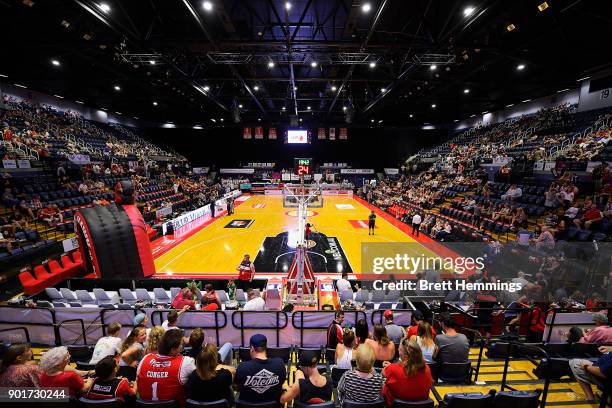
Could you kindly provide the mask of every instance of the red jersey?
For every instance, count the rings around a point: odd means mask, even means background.
[[[249,261],[242,261],[239,267],[239,275],[238,279],[243,281],[247,281],[251,280],[252,274],[252,269],[251,262]]]
[[[147,354],[138,366],[137,377],[137,388],[141,399],[155,401],[178,400],[184,403],[185,399],[183,392],[183,383],[181,380],[181,369],[184,363],[185,357],[181,355],[173,356],[165,356],[157,354]]]
[[[90,389],[85,396],[88,399],[99,400],[103,400],[116,398],[122,401],[127,397],[135,395],[135,391],[130,386],[126,378],[115,378],[108,381],[103,381],[98,378],[96,378]]]
[[[392,406],[395,399],[399,399],[409,401],[421,401],[427,399],[431,388],[433,384],[433,380],[431,375],[429,366],[425,365],[425,370],[415,373],[408,377],[402,364],[400,363],[395,363],[388,366],[383,370],[386,381],[382,390],[382,394],[388,406]]]
[[[66,371],[59,374],[50,376],[44,373],[40,374],[40,387],[47,387],[68,388],[70,396],[77,396],[84,387],[84,381],[81,376],[71,371]]]

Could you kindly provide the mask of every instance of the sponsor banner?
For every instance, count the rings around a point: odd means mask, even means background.
[[[264,192],[265,195],[282,195],[283,193],[283,191],[279,189],[265,189]]]
[[[351,197],[352,195],[352,191],[350,190],[338,190],[324,189],[322,190],[323,196],[347,196]]]
[[[317,138],[321,140],[326,138],[326,129],[324,128],[318,128],[317,134]]]
[[[172,214],[172,205],[168,205],[168,206],[156,210],[156,217],[158,218]]]
[[[206,205],[195,210],[182,215],[169,222],[173,225],[173,230],[176,231],[180,228],[200,218],[211,214],[210,205]]]
[[[277,138],[277,133],[276,128],[271,128],[269,129],[268,138],[271,140],[276,140]]]
[[[252,129],[250,127],[247,127],[243,128],[243,138],[246,139],[251,139],[252,137]]]
[[[350,210],[354,209],[354,206],[350,204],[335,204],[336,208],[342,210]]]
[[[233,220],[224,227],[225,228],[247,228],[251,226],[254,221],[255,220],[249,219],[239,219],[237,220]]]
[[[251,183],[241,183],[239,186],[240,190],[251,190],[252,186]]]
[[[263,128],[261,127],[256,127],[255,130],[255,139],[263,139]]]
[[[17,160],[17,164],[19,168],[31,168],[31,164],[29,160]]]
[[[79,247],[78,243],[78,239],[75,235],[75,237],[63,240],[62,243],[64,252],[69,252],[74,250],[78,248]]]
[[[81,165],[90,164],[91,160],[89,155],[77,154],[70,154],[66,156],[68,160],[75,164]]]
[[[4,169],[5,168],[10,168],[14,169],[17,168],[17,164],[16,160],[2,160]]]
[[[388,175],[398,175],[399,173],[399,169],[397,168],[384,168],[385,173]]]
[[[194,174],[207,174],[209,171],[209,167],[195,167],[192,169]]]
[[[346,128],[340,128],[339,131],[339,139],[342,140],[347,140],[348,138],[348,129]]]
[[[320,182],[323,178],[323,174],[319,173],[315,173],[314,176],[314,180],[318,182]]]
[[[255,170],[254,168],[221,168],[220,171],[221,174],[254,174]]]
[[[253,162],[255,163],[247,163],[248,168],[249,167],[258,168],[273,168],[275,164],[276,163],[259,163]]]
[[[329,140],[335,140],[335,136],[336,132],[335,134],[336,129],[334,128],[329,128]]]
[[[287,173],[282,173],[281,176],[281,180],[284,181],[290,181],[291,179],[291,174]]]
[[[375,174],[374,169],[344,169],[344,168],[340,170],[341,174]]]

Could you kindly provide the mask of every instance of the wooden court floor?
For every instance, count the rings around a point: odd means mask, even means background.
[[[283,208],[281,196],[252,196],[236,207],[233,215],[219,218],[155,260],[157,272],[160,276],[170,275],[174,276],[200,274],[234,274],[244,254],[250,254],[252,261],[260,250],[265,239],[287,231],[295,231],[297,227],[296,209]],[[318,232],[337,238],[354,273],[361,273],[361,243],[366,242],[416,242],[412,237],[378,215],[375,235],[368,236],[367,221],[370,210],[364,205],[350,197],[325,196],[323,208],[313,208],[308,220]],[[225,227],[234,220],[237,227],[231,228]],[[427,254],[427,249],[422,249]]]

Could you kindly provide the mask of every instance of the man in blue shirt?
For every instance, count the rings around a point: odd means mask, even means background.
[[[568,362],[574,376],[584,391],[587,400],[594,400],[594,397],[591,385],[596,385],[599,387],[604,387],[608,381],[608,379],[612,379],[612,348],[601,346],[600,351],[604,352],[595,363],[588,360],[578,359],[573,359]]]

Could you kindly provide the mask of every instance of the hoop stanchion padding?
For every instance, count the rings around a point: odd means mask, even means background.
[[[147,235],[142,217],[134,206],[118,206],[114,203],[106,206],[97,206],[80,210],[75,216],[75,228],[84,265],[87,273],[93,273],[100,278],[142,278],[154,274],[155,270]]]

